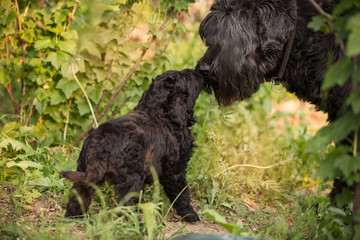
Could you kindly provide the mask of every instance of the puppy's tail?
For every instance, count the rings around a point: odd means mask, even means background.
[[[86,174],[85,172],[73,171],[64,171],[59,173],[64,176],[66,178],[79,185],[86,185]]]

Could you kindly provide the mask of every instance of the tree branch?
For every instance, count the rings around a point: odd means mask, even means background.
[[[20,16],[20,12],[18,2],[19,1],[15,0],[15,5],[17,12],[18,16],[18,20],[19,30],[18,32],[19,34],[22,29],[22,25]],[[22,43],[22,58],[21,65],[23,65],[25,61],[25,53],[27,45],[23,40],[23,38],[20,34],[20,39]],[[22,92],[23,96],[24,96],[26,92],[26,88],[24,83],[24,79],[22,77],[21,79],[21,84]]]
[[[30,121],[30,119],[34,111],[35,107],[35,105],[32,105],[31,109],[30,107],[30,112],[27,117],[26,119],[25,126],[28,126]]]
[[[78,2],[76,2],[76,4],[73,9],[70,16],[68,18],[68,28],[70,26],[72,19],[72,18],[74,15],[78,6]]]
[[[310,2],[319,13],[327,18],[329,17],[329,14],[324,11],[320,6],[320,5],[313,0],[308,0],[308,2]]]

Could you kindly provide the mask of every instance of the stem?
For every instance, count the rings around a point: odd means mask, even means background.
[[[74,63],[72,63],[72,73],[75,80],[81,89],[84,94],[89,106],[91,112],[95,123],[95,126],[98,127],[98,123],[95,116],[91,103],[85,90],[82,86],[78,79],[77,79],[74,68]]]
[[[64,133],[63,138],[65,142],[66,140],[66,138],[68,126],[69,122],[70,112],[72,101],[72,100],[70,97],[69,104],[69,111],[66,117],[66,124],[64,129]]]
[[[18,17],[18,21],[19,29],[18,33],[20,34],[20,32],[22,29],[22,25],[21,20],[19,7],[18,2],[19,1],[15,0],[15,6],[17,11]],[[22,60],[21,65],[23,65],[25,61],[25,56],[26,44],[23,40],[21,36],[20,35],[20,39],[22,43]],[[24,96],[26,92],[25,90],[26,90],[23,77],[22,79],[21,77],[21,82],[22,92],[23,96]]]
[[[30,110],[30,112],[26,119],[25,126],[28,126],[30,121],[30,119],[34,111],[35,107],[35,105],[33,105]]]
[[[353,156],[355,157],[357,156],[358,148],[358,144],[359,138],[358,140],[359,134],[359,130],[355,132],[354,135],[355,135],[354,138],[354,143],[353,152]]]
[[[77,2],[72,11],[70,17],[68,17],[68,28],[70,26],[72,19],[72,18],[74,15],[76,11],[78,4],[78,2]]]
[[[6,38],[5,43],[6,53],[6,57],[8,60],[9,56],[9,48],[8,44],[9,38],[10,37]]]
[[[17,0],[15,0],[15,5],[17,12],[18,16],[19,30],[20,32],[22,29],[22,28],[20,16],[19,6]]]
[[[329,18],[329,14],[324,11],[320,6],[321,5],[319,5],[313,0],[308,0],[314,7],[319,13],[327,18]]]

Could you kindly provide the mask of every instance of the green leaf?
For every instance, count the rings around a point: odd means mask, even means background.
[[[341,194],[336,195],[336,202],[338,206],[342,208],[342,207],[351,203],[353,199],[354,195],[354,193],[347,188],[344,188],[341,193]]]
[[[12,9],[9,9],[7,16],[6,24],[9,26],[10,24],[11,26],[13,22],[14,22],[18,15],[15,8],[10,8]]]
[[[53,91],[50,96],[50,104],[52,105],[56,105],[60,103],[66,102],[66,98],[65,98],[64,94],[60,93],[62,92],[57,91]]]
[[[353,171],[357,169],[357,163],[359,160],[358,158],[350,156],[349,154],[345,153],[336,158],[334,162],[334,167],[336,167],[340,169],[343,175],[347,178]]]
[[[22,198],[28,203],[32,203],[32,202],[34,198],[38,198],[42,196],[42,195],[39,191],[35,189],[30,189],[32,190],[27,191],[23,194],[19,196],[16,196]]]
[[[103,89],[102,85],[101,87],[95,87],[91,86],[87,88],[86,91],[87,92],[90,99],[96,104],[98,104],[102,95],[104,87]]]
[[[348,98],[346,102],[349,105],[351,105],[352,109],[355,114],[359,114],[360,112],[360,88],[357,89],[352,91],[351,95]]]
[[[351,132],[356,130],[359,128],[360,124],[360,115],[355,115],[352,111],[348,111],[345,115],[335,121],[329,125],[329,129],[330,129],[333,140],[337,143],[346,138]]]
[[[74,39],[78,39],[78,32],[74,30],[70,31],[63,32],[59,35],[61,36],[66,40]]]
[[[35,66],[33,67],[40,66],[41,66],[42,61],[38,58],[31,58],[30,62],[29,63],[30,66]]]
[[[334,9],[333,12],[334,15],[339,15],[345,11],[351,8],[354,4],[354,0],[343,0],[339,2]]]
[[[155,212],[155,204],[151,202],[149,202],[147,203],[138,204],[138,205],[141,209],[143,213],[144,219],[145,224],[148,235],[148,239],[155,239],[153,238],[156,225],[156,220],[154,212]]]
[[[119,34],[118,32],[110,29],[106,29],[102,28],[101,30],[100,28],[96,34],[96,36],[95,41],[99,44],[103,46],[104,46],[108,43],[114,39],[117,39]]]
[[[14,131],[12,130],[17,130],[21,125],[20,123],[16,122],[12,122],[8,123],[3,127],[2,132],[6,134],[9,132]]]
[[[62,25],[65,20],[66,20],[67,16],[66,14],[65,14],[61,11],[56,11],[54,15],[54,19],[56,24],[58,25]]]
[[[58,42],[58,46],[60,50],[71,54],[74,55],[76,54],[77,50],[77,46],[75,41],[73,40],[69,40],[65,41],[62,41]]]
[[[0,143],[0,149],[8,149],[9,145],[11,146],[13,150],[18,151],[25,150],[26,148],[26,146],[21,142],[11,138],[5,138],[7,139],[3,139]]]
[[[56,27],[54,27],[48,26],[47,30],[54,33],[58,35],[62,33],[64,30],[63,26],[61,25],[56,25]]]
[[[58,70],[62,64],[69,60],[70,56],[67,54],[63,52],[51,52],[47,57],[45,61],[49,62]]]
[[[80,115],[82,116],[88,113],[90,113],[90,109],[88,103],[87,104],[86,100],[81,99],[77,99],[75,102],[79,111]]]
[[[189,3],[195,2],[196,1],[180,0],[176,0],[178,1],[174,1],[174,7],[179,11],[186,10],[188,7]]]
[[[326,24],[326,19],[322,16],[314,16],[311,21],[311,22],[308,23],[307,27],[313,29],[315,31],[320,31]]]
[[[360,31],[358,30],[354,31],[349,35],[349,36],[347,44],[347,55],[350,56],[355,56],[359,54],[360,54],[360,45],[359,41],[360,37]]]
[[[15,24],[10,24],[6,25],[6,27],[2,29],[3,32],[5,36],[8,36],[13,34],[16,33]]]
[[[53,120],[57,122],[61,122],[61,120],[62,118],[58,108],[58,106],[47,106],[44,112],[44,114],[48,114]]]
[[[360,36],[360,13],[358,13],[349,18],[346,25],[346,29],[350,31],[351,32],[348,39],[347,44],[347,55],[350,56],[354,56],[360,54],[360,46],[359,42]]]
[[[57,89],[61,89],[64,93],[67,99],[69,99],[74,91],[78,89],[79,87],[75,80],[70,80],[66,78],[62,78],[58,83],[56,86]]]
[[[11,0],[3,0],[1,1],[0,2],[0,8],[5,9],[7,9],[11,7]]]
[[[45,39],[37,40],[34,45],[35,49],[40,50],[46,48],[54,48],[55,46],[55,42],[49,38],[43,38]]]
[[[9,84],[10,82],[9,74],[8,72],[4,72],[6,71],[2,68],[0,68],[0,83],[5,86]]]
[[[220,225],[230,232],[230,233],[238,235],[243,227],[243,225],[241,221],[239,221],[237,225],[227,223],[227,222],[224,216],[221,215],[214,210],[212,209],[207,209],[201,212],[207,216],[211,219],[216,223]]]
[[[90,40],[86,40],[88,41],[84,41],[81,43],[81,47],[84,51],[85,50],[90,54],[100,59],[101,59],[101,53],[97,47],[97,45],[93,42]]]
[[[30,167],[32,168],[36,168],[39,169],[43,167],[44,166],[39,163],[38,163],[31,161],[22,161],[18,162],[12,161],[11,162],[7,162],[6,165],[6,166],[10,168],[11,167],[15,167],[13,166],[19,167],[23,170],[24,170]]]
[[[353,65],[350,59],[351,58],[343,57],[338,61],[330,67],[326,73],[324,83],[323,81],[322,89],[326,90],[336,85],[343,85],[349,78],[353,69]]]
[[[47,106],[47,104],[49,101],[49,99],[47,98],[45,98],[42,100],[41,101],[36,98],[34,100],[35,108],[40,114],[44,113],[45,110]]]
[[[340,175],[339,170],[333,167],[334,159],[326,159],[326,161],[322,162],[322,163],[316,174],[316,177],[319,177],[326,180],[328,179],[332,179]]]
[[[108,73],[109,75],[108,71],[105,70],[101,68],[94,68],[93,70],[96,75],[96,78],[97,82],[101,82],[105,80],[106,78],[107,80]]]

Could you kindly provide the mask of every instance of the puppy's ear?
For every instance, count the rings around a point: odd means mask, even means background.
[[[66,178],[75,183],[80,185],[84,185],[85,183],[86,178],[86,174],[85,172],[71,171],[64,171],[59,173],[64,176]]]
[[[185,94],[181,92],[175,92],[168,103],[167,108],[168,106],[167,113],[169,119],[177,125],[178,125],[180,129],[186,128],[187,126],[187,115],[185,103]]]

